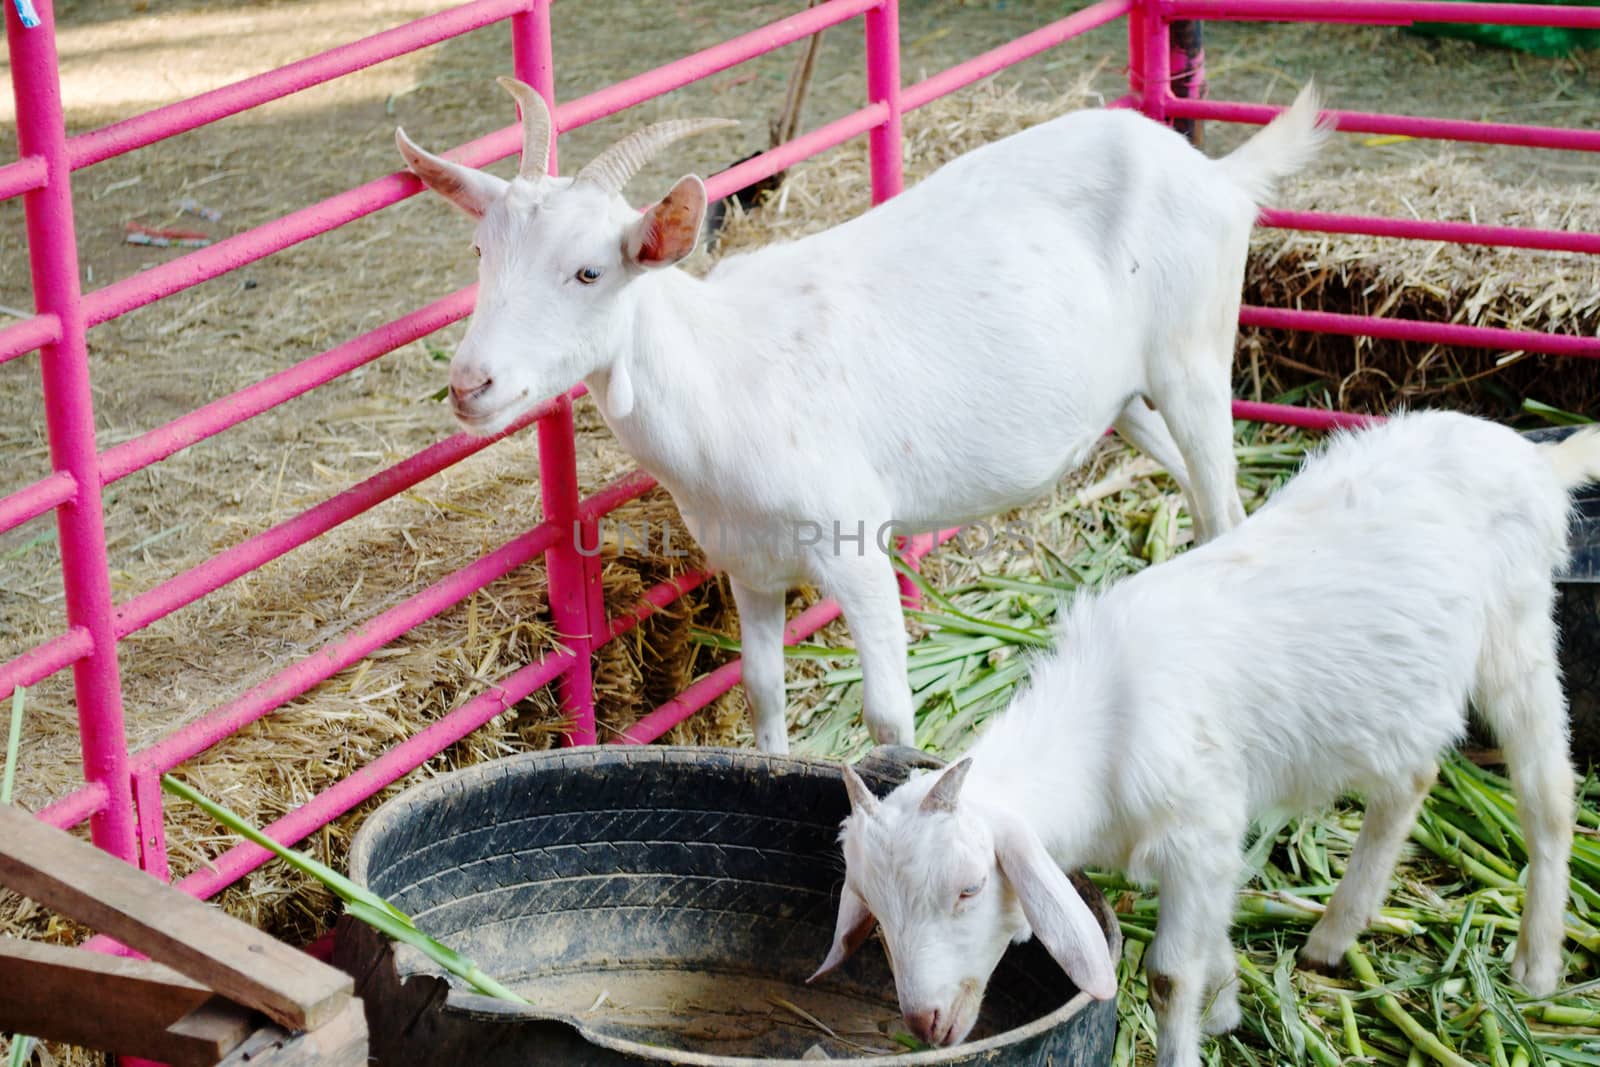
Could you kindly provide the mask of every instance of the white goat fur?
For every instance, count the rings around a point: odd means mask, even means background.
[[[583,379],[619,442],[669,490],[711,563],[729,572],[742,626],[744,680],[762,750],[786,750],[782,641],[786,589],[809,581],[839,601],[861,655],[866,723],[878,742],[912,743],[913,725],[898,588],[889,560],[872,542],[886,523],[903,534],[970,522],[1030,501],[1083,461],[1110,424],[1165,466],[1187,493],[1198,536],[1209,537],[1242,520],[1231,447],[1230,372],[1249,231],[1273,184],[1305,163],[1326,135],[1309,87],[1287,112],[1228,158],[1210,161],[1174,132],[1130,111],[1073,112],[962,156],[902,195],[830,231],[723,260],[702,281],[671,267],[695,246],[706,197],[698,178],[685,178],[642,218],[618,195],[580,178],[502,180],[428,155],[399,135],[408,164],[431,186],[480,220],[475,241],[482,257],[477,309],[450,367],[454,411],[470,431],[489,435]]]
[[[1037,662],[1029,685],[951,770],[912,779],[879,804],[853,779],[854,810],[841,831],[847,872],[831,969],[879,922],[893,960],[901,1006],[913,1028],[938,1043],[958,1042],[972,1026],[986,981],[1008,942],[1036,934],[1084,990],[1106,997],[1116,990],[1114,968],[1092,919],[1057,868],[1100,866],[1161,887],[1159,929],[1146,959],[1158,1021],[1159,1063],[1198,1065],[1200,1033],[1228,1030],[1239,1021],[1229,929],[1244,837],[1252,817],[1318,807],[1353,789],[1368,809],[1345,876],[1300,953],[1308,964],[1333,967],[1382,902],[1395,859],[1437,770],[1436,757],[1465,733],[1468,700],[1504,750],[1530,852],[1528,889],[1512,972],[1535,996],[1551,994],[1558,981],[1572,826],[1572,778],[1552,616],[1553,573],[1566,562],[1569,489],[1600,478],[1600,432],[1540,447],[1493,423],[1449,413],[1414,413],[1335,440],[1240,528],[1073,605],[1059,633],[1059,650]]]

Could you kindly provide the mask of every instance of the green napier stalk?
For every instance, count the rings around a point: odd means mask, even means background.
[[[481,971],[471,960],[419,930],[412,919],[380,896],[306,854],[285,847],[264,834],[235,813],[208,798],[171,775],[162,775],[162,789],[195,804],[218,822],[283,859],[298,870],[315,878],[343,900],[348,914],[393,939],[413,946],[449,972],[461,978],[479,992],[499,999],[526,1005],[526,1000]]]
[[[1385,991],[1368,959],[1358,945],[1352,945],[1345,955],[1354,976],[1366,989],[1378,993],[1377,1000],[1378,1011],[1411,1041],[1414,1052],[1425,1054],[1446,1067],[1471,1067],[1470,1062],[1451,1049],[1435,1034],[1429,1031],[1405,1010],[1394,995]]]
[[[1247,956],[1240,955],[1238,959],[1239,974],[1244,983],[1279,1016],[1287,1037],[1297,1046],[1302,1046],[1318,1067],[1340,1067],[1341,1061],[1337,1053],[1328,1043],[1320,1029],[1310,1023],[1300,1013],[1297,999],[1290,992],[1285,1003],[1271,980],[1264,975]]]
[[[13,691],[9,727],[4,756],[3,772],[0,772],[0,805],[10,805],[18,759],[25,695],[25,687],[18,686]]]
[[[1342,992],[1337,995],[1339,1013],[1345,1044],[1351,1056],[1358,1058],[1364,1058],[1369,1054],[1362,1042],[1352,999],[1349,995]]]
[[[0,772],[0,805],[10,805],[18,759],[25,698],[25,687],[18,686],[14,690],[11,705],[11,712],[4,758],[3,772]],[[12,1038],[8,1058],[8,1067],[24,1067],[30,1060],[35,1042],[33,1037],[16,1033]]]
[[[1504,1037],[1497,1017],[1492,1007],[1483,1014],[1480,1028],[1494,1067],[1509,1067],[1504,1047]]]

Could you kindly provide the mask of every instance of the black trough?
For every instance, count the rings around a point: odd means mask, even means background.
[[[945,1050],[905,1052],[892,1038],[903,1031],[890,970],[877,938],[815,988],[803,983],[829,948],[842,869],[835,834],[849,804],[835,764],[712,748],[608,747],[522,755],[473,767],[410,789],[375,811],[356,836],[349,874],[412,915],[431,933],[540,1006],[531,1010],[448,984],[432,962],[348,919],[341,921],[334,961],[355,975],[368,1012],[373,1057],[383,1067],[448,1063],[590,1065],[673,1063],[725,1067],[825,1059],[863,1063],[900,1050],[891,1062],[908,1065],[1101,1065],[1109,1063],[1116,1029],[1115,1001],[1097,1002],[1080,993],[1037,942],[1012,946],[991,982],[979,1026],[969,1043]],[[863,776],[881,794],[904,778],[906,749],[865,760]],[[1075,878],[1120,956],[1117,921],[1096,889]]]
[[[1566,572],[1558,578],[1557,618],[1561,635],[1560,657],[1570,712],[1573,754],[1581,768],[1585,763],[1600,765],[1600,486],[1590,486],[1575,495],[1575,513],[1570,534],[1572,560]],[[1558,440],[1575,431],[1574,426],[1527,431],[1526,436],[1539,441]]]

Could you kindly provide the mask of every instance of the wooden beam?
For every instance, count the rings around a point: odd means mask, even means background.
[[[314,1030],[346,1009],[353,990],[352,978],[177,890],[13,806],[0,806],[0,884],[108,935],[237,1003],[260,1011],[290,1030]]]
[[[255,1029],[253,1013],[214,996],[208,990],[159,963],[10,938],[0,940],[0,987],[8,991],[0,1000],[0,1029],[97,1049],[150,1058],[179,1067],[209,1067],[235,1048]]]
[[[369,1054],[368,1033],[361,1000],[351,998],[338,1016],[315,1031],[291,1034],[275,1026],[255,1031],[217,1067],[366,1067]]]

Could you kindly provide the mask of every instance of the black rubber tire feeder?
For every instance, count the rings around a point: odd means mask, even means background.
[[[1572,753],[1581,770],[1585,764],[1600,766],[1600,487],[1591,486],[1575,495],[1575,513],[1570,533],[1572,562],[1557,582],[1558,597],[1556,615],[1561,638],[1560,659],[1569,707]],[[1536,441],[1560,440],[1578,428],[1561,427],[1529,431],[1524,435]]]
[[[713,748],[607,747],[529,754],[483,764],[417,786],[384,804],[363,825],[350,850],[350,875],[415,917],[418,924],[539,1005],[531,1009],[476,994],[447,981],[431,961],[347,918],[340,922],[334,961],[353,974],[367,1010],[374,1060],[384,1067],[454,1063],[594,1065],[664,1063],[727,1066],[797,1062],[815,1046],[835,1061],[866,1062],[897,1051],[896,1064],[1103,1065],[1110,1061],[1116,1026],[1116,1001],[1096,1002],[1079,992],[1036,941],[1012,946],[991,980],[980,1022],[969,1042],[945,1050],[907,1052],[892,1041],[900,1023],[891,970],[876,937],[816,987],[804,983],[829,948],[843,866],[835,837],[849,804],[835,764]],[[926,757],[904,750],[880,750],[859,766],[868,785],[885,793]],[[1092,884],[1075,877],[1119,959],[1121,939],[1115,916]]]

